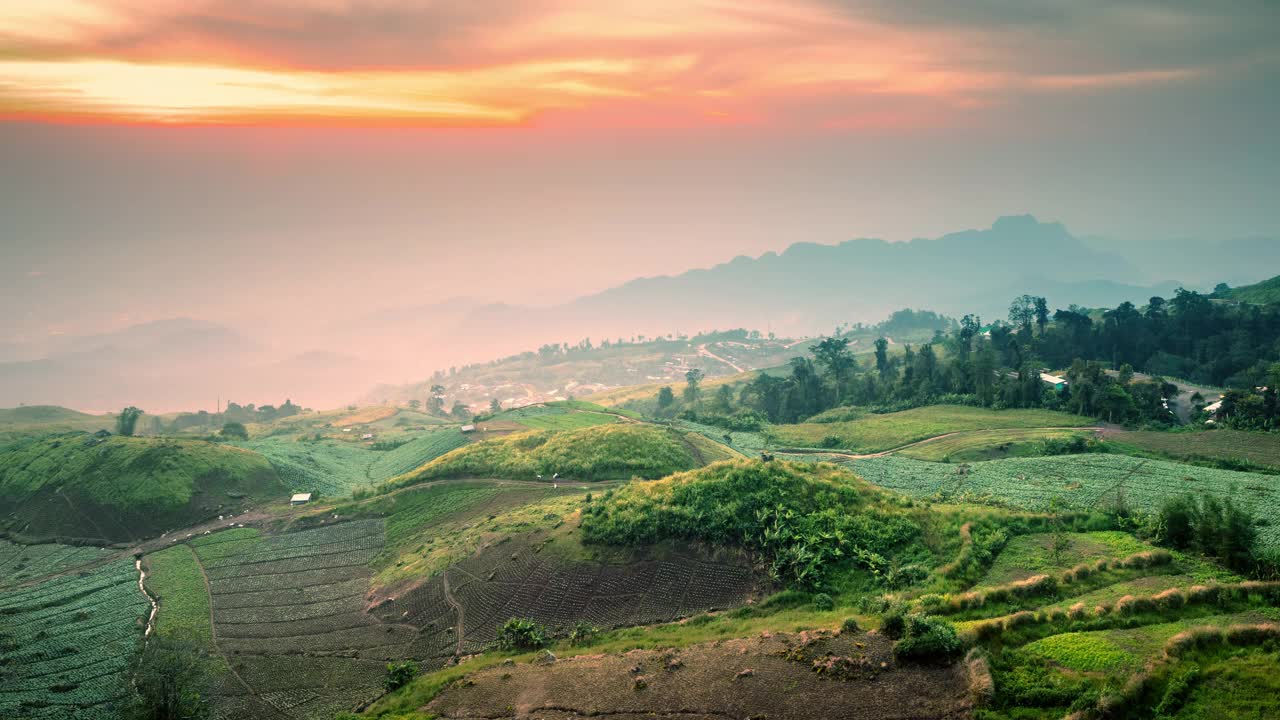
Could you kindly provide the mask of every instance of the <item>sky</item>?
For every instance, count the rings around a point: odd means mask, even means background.
[[[1147,240],[1275,235],[1280,228],[1280,146],[1273,134],[1280,125],[1280,2],[844,0],[461,0],[7,0],[0,4],[0,302],[0,343],[29,343],[175,316],[198,317],[281,338],[296,328],[459,297],[548,306],[640,276],[671,273],[808,242],[830,243],[866,236],[900,240],[989,225],[999,215],[1030,212],[1084,233]]]

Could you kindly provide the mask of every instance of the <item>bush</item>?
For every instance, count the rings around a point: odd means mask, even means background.
[[[903,637],[894,645],[894,653],[897,658],[921,661],[932,660],[949,660],[963,652],[963,645],[953,625],[940,618],[918,615],[907,617]]]
[[[860,632],[860,627],[855,617],[846,617],[841,624],[841,633],[855,633]]]
[[[500,648],[507,650],[533,650],[541,648],[547,645],[549,641],[545,628],[531,619],[525,618],[511,618],[503,626],[499,632],[497,640]]]
[[[221,437],[230,440],[248,440],[249,436],[246,427],[240,422],[231,421],[224,424],[220,432]]]
[[[905,608],[901,606],[892,606],[883,617],[881,627],[881,632],[891,639],[897,639],[903,636],[906,626],[906,619]]]
[[[819,593],[813,596],[812,603],[815,609],[822,611],[834,610],[835,605],[833,598],[828,593]]]
[[[570,632],[568,638],[571,645],[578,646],[588,646],[594,642],[595,637],[598,632],[598,628],[585,621],[579,620],[573,627]]]
[[[419,673],[419,665],[413,661],[405,661],[398,663],[388,663],[386,667],[387,675],[384,680],[384,688],[387,692],[391,692],[402,687],[410,682]]]

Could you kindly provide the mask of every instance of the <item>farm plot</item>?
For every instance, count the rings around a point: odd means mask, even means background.
[[[382,520],[359,520],[266,537],[250,529],[226,531],[192,543],[209,585],[216,647],[226,658],[237,679],[222,690],[220,708],[226,718],[261,718],[264,706],[274,714],[295,718],[324,718],[380,695],[386,660],[408,657],[411,643],[418,638],[417,627],[382,622],[364,611],[364,594],[370,585],[368,563],[382,551],[384,530]]]
[[[59,720],[113,718],[128,689],[125,673],[141,638],[149,604],[138,588],[138,574],[129,560],[107,564],[85,573],[59,576],[34,586],[6,592],[0,599],[0,664],[6,671],[0,678],[0,717]]]
[[[729,431],[719,427],[683,420],[673,421],[674,426],[683,430],[698,434],[717,443],[725,444],[734,450],[750,456],[756,455],[766,448],[767,444],[761,432]]]
[[[355,488],[371,485],[368,470],[371,463],[378,459],[370,449],[351,443],[328,441],[303,441],[290,437],[272,437],[240,444],[265,456],[288,489],[297,492],[315,492],[330,496],[349,496]]]
[[[467,437],[457,429],[450,428],[440,430],[415,439],[390,451],[379,452],[369,465],[366,474],[369,481],[380,482],[416,469],[442,455],[467,443]]]
[[[555,632],[565,632],[581,619],[601,629],[666,622],[707,611],[742,604],[756,586],[750,568],[738,559],[714,560],[686,551],[619,564],[572,560],[542,549],[542,544],[526,541],[493,547],[449,568],[446,572],[398,600],[390,612],[423,629],[423,649],[443,655],[476,653],[492,645],[502,624],[511,617],[530,617]]]
[[[1055,497],[1071,509],[1104,508],[1122,498],[1131,508],[1148,513],[1157,510],[1166,499],[1187,493],[1205,493],[1233,500],[1259,518],[1272,518],[1280,509],[1280,485],[1273,476],[1204,468],[1177,463],[1106,454],[1089,454],[1033,458],[1018,458],[957,465],[927,462],[897,457],[881,457],[853,461],[853,469],[871,483],[913,496],[949,501],[994,501],[1030,510],[1047,510]],[[1280,525],[1269,524],[1259,528],[1262,545],[1280,548]]]
[[[1253,432],[1224,429],[1216,429],[1211,431],[1193,432],[1120,431],[1107,433],[1107,439],[1122,444],[1132,445],[1142,450],[1158,453],[1180,459],[1224,459],[1248,462],[1280,471],[1280,432]]]
[[[23,545],[0,540],[0,588],[12,586],[50,575],[86,566],[111,556],[111,551],[98,547],[55,544]]]

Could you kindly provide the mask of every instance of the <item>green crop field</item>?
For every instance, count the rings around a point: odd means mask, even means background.
[[[619,422],[618,418],[612,415],[595,412],[569,411],[558,408],[545,408],[552,411],[517,417],[516,422],[531,429],[562,430],[569,430],[608,424]],[[502,416],[506,419],[507,415]]]
[[[725,445],[737,452],[750,456],[758,455],[766,446],[765,438],[761,433],[744,431],[731,431],[718,427],[685,420],[677,420],[672,423],[674,427],[700,435],[718,444]]]
[[[86,434],[68,434],[18,441],[0,450],[0,504],[13,509],[4,522],[7,530],[30,537],[82,537],[113,541],[141,537],[188,525],[215,515],[237,511],[251,502],[284,493],[275,471],[263,456],[249,450],[205,441],[111,436],[103,440]]]
[[[997,429],[968,431],[926,442],[903,449],[898,454],[905,457],[923,460],[938,461],[964,462],[1039,455],[1044,440],[1066,440],[1078,437],[1091,437],[1093,432],[1085,430]]]
[[[618,423],[565,431],[535,431],[486,440],[463,447],[439,458],[399,482],[406,483],[444,477],[497,477],[531,480],[542,474],[547,481],[557,472],[562,478],[576,480],[620,479],[635,476],[654,478],[694,467],[696,462],[689,449],[674,431],[655,426],[636,423]]]
[[[1133,509],[1153,513],[1165,500],[1182,494],[1204,492],[1235,501],[1252,512],[1255,517],[1273,518],[1280,509],[1280,486],[1271,475],[1211,469],[1164,461],[1109,454],[1089,454],[1033,458],[1018,458],[957,465],[930,462],[890,456],[853,461],[854,471],[870,482],[911,496],[952,500],[993,501],[1031,510],[1047,510],[1055,499],[1071,510],[1103,509],[1114,504],[1120,496]],[[1280,526],[1269,524],[1259,529],[1262,541],[1268,547],[1280,547]]]
[[[931,406],[882,415],[868,415],[851,421],[779,425],[774,429],[781,444],[796,447],[830,447],[860,453],[880,452],[951,432],[1016,428],[1086,427],[1094,423],[1089,418],[1051,411],[1022,409],[996,410],[963,406]]]
[[[1217,459],[1241,461],[1280,471],[1280,432],[1251,432],[1226,429],[1217,429],[1212,431],[1174,433],[1147,431],[1126,431],[1107,434],[1107,440],[1122,446],[1133,446],[1140,450],[1182,459],[1211,460]]]
[[[0,665],[5,671],[0,683],[0,717],[33,720],[94,720],[117,717],[118,705],[128,692],[126,671],[136,649],[150,605],[137,586],[138,576],[131,559],[103,565],[87,573],[55,576],[43,582],[0,594]]]
[[[437,458],[467,443],[467,437],[457,429],[449,428],[435,431],[414,439],[392,450],[378,452],[368,467],[367,474],[369,481],[380,482],[416,469]]]
[[[0,588],[83,567],[110,556],[111,552],[105,549],[91,546],[75,546],[52,543],[25,546],[0,539]]]
[[[148,591],[160,606],[156,616],[155,631],[161,635],[194,638],[207,643],[211,642],[210,602],[203,575],[191,548],[184,544],[147,555],[143,562],[147,572],[145,583]]]

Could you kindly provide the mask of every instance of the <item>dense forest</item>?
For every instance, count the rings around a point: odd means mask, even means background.
[[[1251,429],[1274,429],[1280,422],[1276,391],[1280,378],[1280,305],[1241,305],[1180,288],[1172,299],[1153,297],[1144,308],[1127,302],[1110,310],[1090,310],[1073,306],[1050,313],[1046,299],[1023,294],[1012,302],[1007,319],[986,325],[976,316],[966,315],[947,332],[938,328],[930,342],[895,349],[887,337],[877,338],[873,355],[860,362],[845,335],[832,335],[810,346],[812,357],[793,357],[787,374],[761,373],[749,382],[721,386],[707,395],[693,376],[680,399],[665,389],[656,399],[657,411],[744,430],[765,422],[793,423],[845,405],[891,410],[946,402],[994,407],[1039,407],[1065,410],[1118,423],[1168,425],[1177,421],[1170,405],[1177,389],[1167,378],[1226,388],[1221,415],[1231,425]],[[1047,370],[1061,372],[1066,385],[1051,384],[1040,376]],[[1192,398],[1206,405],[1217,398]]]

